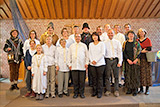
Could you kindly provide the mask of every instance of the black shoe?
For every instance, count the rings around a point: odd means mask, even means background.
[[[19,90],[19,88],[16,83],[15,85],[14,83],[15,89]]]
[[[149,95],[149,91],[147,91],[146,90],[145,95]]]
[[[90,96],[93,97],[94,97],[98,94],[94,93]]]
[[[122,86],[120,83],[119,85],[120,89]]]
[[[143,90],[141,90],[137,93],[140,94],[144,93],[143,92]]]
[[[63,94],[59,94],[58,97],[61,98],[63,97]]]
[[[69,93],[63,93],[64,95],[69,96],[70,96]]]
[[[136,96],[137,96],[137,93],[134,93],[131,95]]]
[[[73,98],[77,98],[78,96],[78,94],[74,94]]]
[[[85,98],[84,94],[80,94],[81,99],[82,98]]]
[[[102,96],[102,94],[98,93],[97,98],[101,98]]]
[[[130,89],[128,89],[126,93],[127,94],[132,94],[132,90]]]
[[[15,88],[16,90],[15,85],[11,85],[10,89],[9,90],[13,91]]]

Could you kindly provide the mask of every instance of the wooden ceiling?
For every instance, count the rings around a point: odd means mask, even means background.
[[[19,9],[21,14],[24,19],[108,19],[127,18],[159,18],[160,16],[160,0],[16,0]],[[9,3],[9,0],[0,0],[0,19],[12,19],[11,11]]]

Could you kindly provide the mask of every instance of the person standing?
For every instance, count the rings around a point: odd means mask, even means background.
[[[18,89],[17,90],[20,88],[16,85],[18,84],[19,71],[20,63],[23,61],[24,57],[23,51],[22,47],[23,49],[23,44],[21,38],[20,40],[18,36],[19,34],[18,30],[15,29],[11,31],[10,34],[11,37],[8,39],[7,39],[3,49],[7,54],[10,72],[10,79],[11,85],[10,90]]]
[[[105,53],[106,69],[105,73],[106,75],[106,90],[105,95],[108,96],[109,96],[111,92],[110,79],[110,75],[113,70],[114,80],[115,80],[114,87],[114,94],[117,98],[119,95],[119,91],[118,87],[119,81],[119,68],[122,64],[122,48],[121,43],[117,40],[114,39],[114,37],[115,33],[114,33],[113,29],[109,29],[107,34],[108,34],[109,39],[104,42],[106,50]]]
[[[77,98],[79,93],[80,95],[81,98],[85,98],[84,92],[85,84],[85,76],[86,72],[85,74],[87,68],[88,68],[89,59],[88,58],[88,53],[87,46],[83,43],[81,41],[81,36],[80,34],[76,34],[75,36],[75,40],[76,42],[70,46],[69,50],[68,59],[68,65],[70,70],[72,70],[72,75],[74,87],[74,94],[73,98]]]
[[[146,37],[147,32],[146,31],[146,30],[141,28],[138,30],[138,34],[137,35],[139,39],[138,40],[140,43],[142,49],[140,59],[140,84],[141,82],[140,91],[137,93],[141,93],[139,94],[143,93],[143,86],[146,86],[146,89],[145,94],[148,95],[149,95],[149,86],[152,86],[152,74],[151,67],[151,63],[147,61],[146,53],[150,51],[151,51],[152,47],[152,44],[150,39]]]
[[[104,58],[105,52],[105,47],[104,43],[100,41],[100,38],[98,34],[99,33],[93,32],[92,37],[91,35],[93,42],[92,41],[89,45],[89,56],[90,64],[90,68],[92,75],[93,79],[92,77],[93,90],[92,97],[96,96],[97,94],[97,98],[101,98],[102,97],[103,85],[103,73],[105,69],[105,62]]]
[[[67,63],[68,57],[67,59],[68,53],[68,48],[66,46],[66,40],[62,38],[59,42],[60,42],[60,46],[58,48],[57,46],[55,57],[56,69],[58,73],[58,95],[61,99],[63,96],[63,94],[67,96],[69,96],[68,87],[69,73],[69,69],[67,65]]]
[[[125,86],[127,89],[126,95],[127,94],[132,94],[134,96],[138,95],[137,94],[138,88],[140,85],[140,59],[139,61],[141,51],[141,47],[139,43],[136,39],[135,37],[135,33],[131,30],[130,31],[129,30],[127,34],[128,36],[128,40],[124,42],[123,47],[124,63],[123,63],[125,74]]]
[[[55,45],[56,45],[57,41],[58,41],[58,37],[54,32],[54,24],[51,22],[50,22],[47,27],[47,31],[43,34],[41,35],[40,40],[40,44],[42,45],[46,43],[46,37],[49,35],[51,35],[52,39],[52,44]]]
[[[31,69],[33,78],[32,85],[32,89],[36,94],[36,100],[42,100],[44,99],[44,95],[46,91],[47,85],[47,80],[46,76],[47,70],[47,63],[46,59],[47,60],[45,56],[42,52],[42,46],[39,44],[36,46],[37,54],[33,56],[32,61]]]
[[[104,31],[105,30],[103,34],[102,32],[103,41],[107,40],[108,38],[108,37],[107,33],[110,28],[111,30],[110,24],[106,24],[104,27]]]
[[[55,54],[56,48],[52,43],[52,36],[50,35],[49,34],[46,38],[46,43],[43,45],[42,46],[44,53],[45,57],[46,55],[47,61],[47,69],[48,67],[47,76],[47,89],[45,97],[48,98],[50,95],[50,93],[52,98],[53,98],[57,97],[55,95],[55,85],[56,77],[55,62]]]

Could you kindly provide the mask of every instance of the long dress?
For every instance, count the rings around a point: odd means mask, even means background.
[[[40,93],[44,94],[46,90],[47,86],[47,80],[46,75],[43,75],[43,72],[47,72],[47,65],[46,56],[45,58],[44,54],[37,55],[37,54],[33,56],[32,60],[32,64],[31,68],[32,66],[31,72],[32,70],[32,74],[34,74],[32,85],[32,90],[36,93],[40,94]]]

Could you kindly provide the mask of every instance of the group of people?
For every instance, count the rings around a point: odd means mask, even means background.
[[[86,74],[88,74],[88,79],[89,85],[93,87],[92,96],[93,97],[101,98],[103,93],[103,86],[105,86],[104,95],[108,97],[111,93],[111,84],[114,79],[114,96],[119,97],[119,86],[123,72],[125,80],[123,85],[127,88],[126,94],[131,94],[135,96],[139,93],[144,93],[143,86],[147,86],[146,87],[145,95],[149,95],[149,88],[152,84],[152,80],[151,63],[147,61],[146,52],[151,51],[152,45],[150,39],[146,37],[147,33],[145,29],[140,28],[138,31],[137,36],[132,29],[131,31],[131,26],[129,23],[124,25],[125,34],[122,33],[120,25],[114,25],[113,30],[108,23],[104,27],[104,33],[103,31],[103,27],[99,26],[97,27],[96,31],[91,34],[89,31],[90,27],[89,27],[88,23],[84,23],[82,29],[83,33],[81,35],[79,26],[74,26],[74,34],[69,36],[68,33],[67,28],[63,28],[61,31],[62,36],[58,37],[54,32],[54,24],[50,22],[45,33],[40,36],[40,42],[37,38],[36,30],[31,30],[29,33],[29,37],[23,44],[21,40],[18,36],[19,32],[16,30],[12,30],[10,33],[11,37],[7,39],[4,46],[4,50],[7,54],[8,61],[10,70],[10,77],[11,85],[10,90],[19,89],[17,85],[18,83],[19,67],[21,62],[24,60],[25,65],[26,69],[26,80],[27,92],[23,97],[36,97],[36,100],[42,100],[49,97],[56,98],[56,74],[58,79],[58,97],[62,98],[64,95],[69,96],[68,88],[68,84],[70,77],[72,81],[74,88],[74,93],[73,98],[77,98],[79,94],[81,98],[85,98],[84,92],[85,90],[85,84]]]

